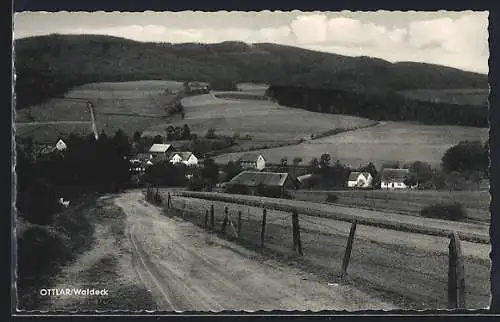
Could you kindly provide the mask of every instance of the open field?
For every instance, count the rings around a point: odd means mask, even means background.
[[[441,90],[419,89],[417,90],[407,90],[398,92],[402,95],[410,99],[425,101],[456,104],[461,105],[486,106],[488,102],[489,89],[445,89]]]
[[[290,265],[312,273],[325,283],[335,283],[332,285],[352,285],[371,294],[376,294],[379,299],[390,301],[402,309],[446,309],[447,303],[448,240],[444,238],[358,225],[347,276],[344,280],[337,284],[350,224],[328,218],[300,215],[301,236],[304,253],[304,257],[299,257],[292,249],[291,217],[289,213],[268,209],[264,253]],[[220,230],[223,218],[224,205],[228,207],[232,222],[236,224],[238,211],[242,211],[242,222],[241,235],[237,242],[252,248],[259,248],[260,240],[260,223],[262,216],[262,209],[229,203],[173,196],[173,205],[178,211],[182,219],[204,226],[204,213],[213,203],[215,211],[215,229]],[[461,242],[465,258],[467,308],[486,308],[489,303],[489,245]],[[235,235],[232,227],[228,226],[227,233],[232,239]]]
[[[266,84],[256,83],[239,83],[235,86],[241,91],[246,92],[250,92],[258,95],[263,96],[269,87],[270,86]]]
[[[312,133],[319,133],[337,128],[350,128],[372,124],[373,121],[357,117],[340,115],[328,115],[280,106],[268,101],[218,99],[211,94],[186,97],[182,101],[186,111],[185,119],[172,122],[171,124],[179,126],[188,123],[193,133],[205,134],[208,129],[214,128],[217,133],[231,136],[237,133],[242,137],[248,135],[252,137],[254,142],[270,141],[279,142],[294,142],[305,138],[309,138]],[[168,122],[151,127],[145,134],[151,135],[164,134]]]
[[[90,121],[90,115],[85,100],[91,101],[95,107],[97,127],[99,132],[103,130],[110,136],[120,128],[130,135],[136,131],[140,131],[154,124],[162,121],[166,116],[165,107],[173,101],[173,96],[165,93],[165,89],[182,89],[182,83],[171,81],[137,81],[135,82],[98,83],[84,85],[76,88],[65,94],[65,98],[80,98],[84,100],[53,99],[45,103],[16,111],[16,119],[19,136],[31,130],[35,138],[39,136],[46,137],[54,131],[43,126],[39,126],[37,130],[32,131],[31,125],[23,125],[22,122],[51,122]],[[59,131],[66,133],[68,127],[62,124]],[[28,126],[27,131],[22,128]]]
[[[439,126],[423,125],[400,122],[381,122],[379,125],[346,132],[305,142],[300,144],[277,148],[256,151],[264,156],[269,163],[278,164],[282,158],[286,157],[290,160],[296,157],[302,157],[304,164],[308,164],[313,157],[319,158],[322,153],[329,153],[333,160],[337,160],[352,167],[358,167],[372,161],[378,169],[385,162],[398,161],[402,164],[414,161],[425,161],[434,166],[439,166],[443,155],[447,149],[463,140],[480,140],[484,142],[488,137],[488,129],[456,126]],[[237,159],[242,153],[220,155],[216,161],[223,163]]]
[[[419,215],[422,208],[439,203],[453,203],[457,202],[463,205],[466,209],[468,218],[484,222],[489,223],[490,217],[489,207],[490,203],[490,193],[487,191],[396,191],[371,190],[365,191],[355,190],[333,191],[313,191],[299,190],[290,192],[295,199],[300,200],[319,202],[325,202],[328,194],[336,195],[339,199],[334,203],[348,206],[361,207],[378,210],[383,210],[414,215]]]
[[[231,99],[236,100],[258,100],[256,101],[263,100],[267,100],[267,99],[264,95],[259,92],[245,91],[225,91],[227,92],[221,91],[214,91],[213,94],[216,98],[231,100]]]

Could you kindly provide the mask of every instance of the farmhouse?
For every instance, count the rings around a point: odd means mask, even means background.
[[[347,187],[352,188],[368,188],[372,187],[373,178],[370,172],[360,172],[354,171],[350,173],[350,174],[347,181]]]
[[[61,139],[59,139],[56,144],[55,148],[59,151],[63,151],[67,149],[67,146],[65,142]]]
[[[405,184],[405,180],[409,174],[409,169],[398,169],[386,168],[382,170],[381,177],[381,189],[406,189],[407,185]]]
[[[183,163],[184,164],[188,166],[194,166],[198,165],[198,159],[193,153],[189,152],[171,152],[169,155],[169,161],[173,164]]]
[[[175,148],[170,144],[153,144],[149,151],[152,157],[152,161],[156,162],[164,160],[167,160],[168,158],[169,153],[174,152]]]
[[[300,186],[298,180],[287,173],[264,172],[250,171],[243,171],[226,184],[226,191],[230,193],[235,193],[251,195],[258,195],[272,197],[285,197],[287,190],[296,189]]]
[[[209,91],[209,85],[208,83],[198,82],[189,82],[188,85],[189,92],[193,94],[199,94],[208,93]]]
[[[253,169],[258,170],[260,171],[264,169],[266,165],[266,161],[262,155],[260,154],[250,153],[246,153],[238,159],[238,162],[243,169]]]

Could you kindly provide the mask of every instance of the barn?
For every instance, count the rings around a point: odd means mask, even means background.
[[[233,193],[251,195],[256,195],[280,198],[287,196],[287,191],[296,189],[300,186],[298,180],[287,173],[266,172],[250,171],[243,171],[226,184],[226,192]]]
[[[155,162],[163,161],[168,159],[168,156],[170,152],[174,152],[175,148],[170,144],[153,144],[149,151],[152,157],[152,160]]]

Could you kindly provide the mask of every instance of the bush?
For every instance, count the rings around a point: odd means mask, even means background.
[[[326,200],[328,202],[337,202],[338,200],[338,196],[334,194],[331,194],[331,193],[327,195]]]
[[[466,218],[466,211],[460,203],[452,203],[448,204],[440,203],[441,204],[436,204],[426,207],[421,210],[421,215],[425,217],[442,219],[451,220],[457,221]]]

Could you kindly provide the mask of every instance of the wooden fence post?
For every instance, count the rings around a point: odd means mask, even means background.
[[[297,239],[298,253],[302,256],[303,254],[301,238],[301,233],[300,229],[299,216],[297,212],[296,215],[296,231]]]
[[[210,208],[210,224],[212,229],[216,228],[215,227],[214,209],[214,205],[212,204]]]
[[[292,229],[293,247],[293,251],[296,251],[297,249],[297,235],[296,231],[297,231],[296,223],[296,219],[297,215],[296,211],[293,211],[292,214]]]
[[[300,229],[298,213],[297,211],[293,211],[292,214],[292,225],[293,245],[293,250],[295,251],[297,250],[300,255],[303,255],[301,239],[300,234]]]
[[[347,273],[347,269],[349,262],[351,254],[356,228],[357,224],[355,219],[351,225],[351,226],[348,239],[344,256],[341,269],[341,278],[343,278]]]
[[[238,210],[238,215],[237,230],[238,238],[240,238],[241,234],[241,228],[242,218],[242,214],[241,209],[239,212]]]
[[[448,296],[449,308],[452,309],[457,308],[462,309],[466,309],[465,292],[465,281],[464,260],[459,237],[457,233],[453,232],[450,240],[449,249],[449,259],[448,282]]]
[[[167,205],[168,208],[171,208],[172,206],[171,200],[171,196],[170,192],[168,192]]]
[[[226,233],[226,229],[228,221],[228,208],[226,205],[224,208],[224,216],[221,228],[221,232],[224,234]]]
[[[205,210],[205,214],[204,227],[206,228],[208,227],[208,223],[209,211],[207,210]]]
[[[262,220],[261,227],[261,247],[264,247],[265,229],[266,223],[267,209],[265,208],[263,208]]]

